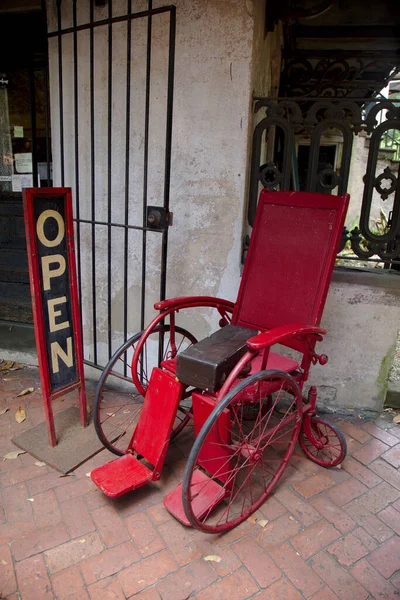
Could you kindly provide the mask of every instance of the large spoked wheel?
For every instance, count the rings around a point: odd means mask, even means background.
[[[311,430],[316,442],[316,445],[307,435],[303,424],[299,439],[300,445],[305,455],[311,460],[317,464],[324,467],[334,467],[340,464],[344,459],[347,452],[347,446],[346,441],[342,433],[333,425],[318,417],[311,417]]]
[[[223,532],[240,524],[259,508],[269,496],[281,477],[293,451],[300,431],[302,416],[302,398],[297,382],[285,372],[268,370],[257,373],[247,378],[230,390],[211,413],[201,429],[190,454],[184,476],[182,492],[185,514],[192,526],[202,531],[213,533]],[[243,409],[250,399],[252,407],[253,419],[248,418],[249,411]]]
[[[158,325],[149,334],[142,349],[140,364],[137,365],[138,375],[142,383],[141,390],[143,394],[139,393],[132,380],[132,374],[131,367],[133,354],[143,332],[136,334],[118,349],[105,368],[98,382],[94,399],[93,412],[94,425],[99,439],[107,449],[119,456],[123,455],[133,434],[143,407],[143,399],[153,367],[158,366],[158,344],[161,333],[163,337],[163,360],[173,358],[179,353],[197,341],[193,335],[177,325],[174,329],[174,351],[171,351],[169,335],[170,331],[170,325]],[[187,425],[191,418],[191,395],[188,391],[178,409],[171,437],[175,436]]]

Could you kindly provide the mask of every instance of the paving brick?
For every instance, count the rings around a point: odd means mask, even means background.
[[[160,596],[158,592],[155,587],[150,587],[143,591],[137,595],[134,596],[135,600],[160,600]],[[193,596],[191,596],[191,598],[196,598]]]
[[[16,566],[16,573],[19,592],[22,600],[53,600],[54,596],[52,590],[51,583],[48,576],[45,563],[41,555],[37,555],[19,562]]]
[[[370,552],[377,548],[378,544],[377,543],[371,535],[365,531],[365,529],[361,527],[359,527],[352,531],[352,533],[368,550]]]
[[[164,542],[157,532],[148,516],[144,513],[138,513],[126,518],[124,522],[130,534],[131,538],[140,552],[141,556],[146,557],[165,548]]]
[[[377,514],[377,517],[385,523],[389,527],[395,531],[400,537],[400,513],[391,506],[388,506],[387,508]]]
[[[30,497],[35,497],[36,495],[59,486],[64,486],[66,478],[61,476],[59,473],[54,471],[44,475],[42,475],[28,481],[27,483],[28,493]]]
[[[302,532],[293,537],[290,541],[292,545],[304,560],[308,560],[311,556],[320,551],[340,537],[340,533],[329,523],[324,519],[321,520],[307,528]]]
[[[0,527],[0,545],[5,544],[18,539],[27,535],[37,530],[36,524],[32,517],[29,521],[6,523]]]
[[[291,464],[300,471],[307,477],[317,474],[319,472],[323,472],[323,468],[318,465],[306,457],[300,448],[296,448],[296,449],[290,460]]]
[[[341,507],[359,496],[366,491],[368,488],[358,481],[353,479],[350,480],[336,486],[328,492],[329,498],[336,504]]]
[[[63,485],[57,487],[55,491],[57,498],[59,502],[64,502],[85,494],[96,488],[90,477],[86,477],[82,479],[77,479],[67,483],[65,483],[65,480]]]
[[[91,518],[84,500],[82,497],[78,497],[60,504],[63,520],[67,527],[71,537],[72,538],[78,537],[95,530],[95,526]]]
[[[62,517],[60,509],[53,490],[49,490],[35,496],[32,505],[35,520],[39,529],[54,526],[62,521]]]
[[[372,552],[368,558],[369,563],[371,564],[387,579],[393,575],[398,570],[400,570],[400,538],[396,536],[388,541],[379,548]]]
[[[162,502],[152,506],[146,510],[146,513],[154,524],[158,526],[159,525],[168,521],[171,519],[171,515],[167,510]]]
[[[382,455],[382,459],[383,459],[397,469],[400,467],[400,444],[396,445],[398,446],[393,447]]]
[[[122,520],[113,506],[107,506],[94,510],[91,514],[94,521],[105,545],[108,548],[119,544],[130,539],[129,533]]]
[[[279,567],[300,592],[307,598],[311,596],[324,586],[321,580],[301,557],[287,543],[280,547],[270,551],[270,555]]]
[[[54,573],[73,565],[91,556],[96,555],[102,552],[104,548],[97,533],[90,533],[81,538],[73,540],[46,552],[45,553],[45,557],[50,573]]]
[[[400,590],[400,571],[398,571],[393,577],[392,575],[391,582],[396,588]]]
[[[306,527],[319,520],[320,519],[320,515],[309,503],[304,501],[293,491],[287,488],[277,491],[276,497],[296,518],[302,525]]]
[[[310,503],[320,514],[324,516],[326,520],[333,524],[342,534],[346,533],[352,530],[356,525],[355,521],[345,512],[327,498],[325,495],[311,499]]]
[[[81,593],[84,589],[84,582],[78,566],[73,566],[52,577],[52,584],[54,593],[58,600],[64,600],[69,597]]]
[[[363,429],[379,440],[390,446],[394,446],[394,445],[398,444],[398,438],[390,433],[390,432],[380,427],[379,427],[372,423],[368,423],[363,426]]]
[[[366,430],[362,426],[357,426],[350,422],[342,421],[340,424],[340,430],[352,438],[358,441],[359,443],[364,444],[372,439]]]
[[[246,570],[242,567],[233,573],[219,581],[213,584],[196,595],[196,600],[246,600],[256,593],[259,589],[255,582]]]
[[[170,575],[161,582],[156,585],[157,589],[160,595],[163,600],[185,600],[211,584],[219,577],[208,562],[200,560],[189,565]]]
[[[289,539],[300,532],[302,528],[300,523],[294,519],[292,515],[285,514],[264,527],[257,536],[258,542],[267,550],[280,546]]]
[[[112,575],[140,560],[140,556],[133,544],[129,541],[86,559],[82,560],[80,564],[85,581],[89,585],[101,579]]]
[[[110,505],[114,502],[104,494],[96,487],[96,489],[92,490],[86,494],[82,495],[82,499],[83,498],[89,511],[92,511],[103,506]]]
[[[351,457],[347,457],[342,464],[342,468],[365,485],[370,488],[374,487],[383,480],[379,477],[369,469]]]
[[[389,446],[377,439],[373,438],[361,448],[353,452],[353,457],[365,465],[369,464],[379,457],[386,451],[389,449]]]
[[[201,552],[198,548],[192,535],[176,520],[171,520],[159,526],[158,530],[170,552],[179,565],[183,566],[197,559],[201,558]]]
[[[372,463],[371,462],[370,468],[383,479],[400,492],[400,471],[396,469],[385,461],[381,459],[378,459]]]
[[[14,567],[10,549],[7,545],[0,546],[0,598],[4,598],[9,595],[16,591],[17,587],[14,571]]]
[[[262,506],[259,511],[263,516],[263,517],[269,521],[271,521],[281,516],[287,512],[287,508],[272,495]]]
[[[158,553],[150,556],[120,572],[118,575],[118,579],[121,584],[124,593],[127,598],[134,595],[157,582],[171,573],[177,570],[177,564],[166,550],[163,550]]]
[[[27,481],[43,474],[43,470],[44,468],[47,473],[47,469],[42,467],[42,468],[34,465],[33,465],[15,470],[9,471],[3,474],[0,479],[1,487],[4,488],[17,484],[21,482]]]
[[[328,473],[319,473],[315,475],[303,480],[303,481],[293,484],[293,488],[305,498],[308,499],[332,487],[336,483],[332,476]]]
[[[125,600],[125,595],[124,595],[120,584],[118,580],[114,577],[108,577],[97,582],[93,584],[88,587],[88,591],[90,596],[90,600]],[[157,595],[157,600],[160,598]],[[136,595],[135,600],[138,598]]]
[[[281,571],[278,569],[257,541],[250,537],[247,537],[233,545],[233,549],[243,563],[247,568],[258,584],[262,588],[267,587],[279,579],[282,575]]]
[[[64,543],[69,539],[69,535],[64,525],[61,523],[53,527],[35,532],[12,543],[12,552],[16,561],[19,561]]]
[[[327,553],[321,552],[312,559],[310,563],[317,575],[319,575],[332,590],[340,600],[365,600],[369,594],[356,580]]]
[[[33,513],[31,502],[28,501],[29,495],[25,483],[21,483],[9,487],[3,490],[2,493],[7,523],[28,521],[32,519]]]
[[[382,510],[399,498],[400,492],[385,482],[383,482],[369,491],[358,499],[358,503],[367,508],[370,512],[374,514]]]
[[[303,597],[286,578],[281,578],[280,580],[259,594],[254,596],[254,600],[303,600]],[[315,596],[314,595],[313,600],[314,600]]]
[[[389,600],[398,600],[400,594],[399,593],[398,589],[380,575],[369,563],[365,558],[351,568],[351,574],[369,591],[373,598]]]
[[[329,588],[325,587],[314,595],[312,599],[313,600],[337,600],[337,597]]]
[[[328,552],[333,555],[342,566],[348,567],[367,555],[369,551],[362,543],[359,539],[350,533],[333,544],[328,548]]]
[[[364,507],[356,500],[345,506],[346,512],[378,542],[382,543],[388,540],[393,534],[392,530],[388,527],[379,519]]]
[[[240,567],[242,564],[238,557],[232,549],[222,541],[217,536],[198,531],[193,531],[193,538],[196,545],[204,557],[212,555],[216,555],[220,557],[220,562],[212,562],[212,566],[219,576],[223,577],[231,573]]]

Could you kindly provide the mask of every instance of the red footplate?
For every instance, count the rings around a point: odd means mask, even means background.
[[[127,454],[103,466],[96,469],[91,472],[91,479],[104,494],[112,498],[118,497],[128,492],[143,486],[152,480],[153,472],[144,465],[131,454]]]
[[[196,497],[192,502],[193,511],[199,520],[206,514],[215,508],[221,503],[225,496],[225,489],[198,469],[193,472],[192,485],[192,490],[196,486]],[[168,511],[179,521],[186,526],[191,526],[185,514],[182,499],[182,485],[181,483],[165,497],[164,504]]]

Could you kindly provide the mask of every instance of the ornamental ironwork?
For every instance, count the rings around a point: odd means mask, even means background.
[[[400,141],[400,102],[382,99],[373,100],[325,98],[278,99],[264,98],[256,100],[254,105],[256,124],[254,128],[248,210],[248,222],[252,226],[260,189],[277,190],[304,190],[330,194],[344,195],[348,187],[354,138],[360,134],[364,136],[369,145],[364,177],[360,183],[363,187],[359,221],[356,227],[344,230],[340,251],[349,250],[349,255],[345,258],[381,262],[387,268],[400,268],[400,163],[393,152],[391,156],[381,155],[388,135]],[[382,202],[387,206],[387,217],[374,227],[373,208],[377,201]],[[299,146],[305,146],[308,154],[306,164],[300,160]],[[326,153],[328,149],[335,153],[331,157]]]

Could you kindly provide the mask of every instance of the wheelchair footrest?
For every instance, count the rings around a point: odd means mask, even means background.
[[[133,456],[131,454],[127,454],[103,466],[96,469],[91,472],[91,479],[104,494],[112,498],[118,497],[128,492],[141,487],[151,481],[154,473]]]
[[[223,487],[213,480],[212,480],[200,470],[196,469],[193,474],[192,487],[192,493],[195,497],[192,501],[192,506],[195,516],[200,519],[206,514],[210,512],[220,504],[225,496],[225,491]],[[191,525],[186,516],[184,511],[182,497],[182,483],[181,483],[165,497],[164,504],[168,511],[179,521],[184,525],[190,527]]]

